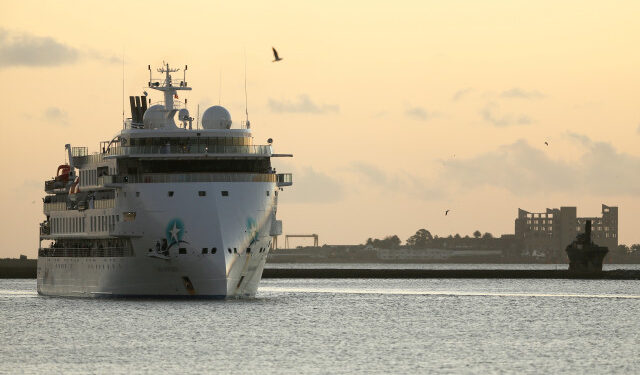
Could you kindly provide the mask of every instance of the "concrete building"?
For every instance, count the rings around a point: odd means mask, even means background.
[[[602,217],[577,217],[577,207],[565,207],[549,209],[542,213],[533,213],[520,209],[518,211],[518,216],[515,221],[515,237],[521,244],[522,252],[528,254],[544,254],[551,259],[560,260],[566,257],[564,250],[576,237],[578,233],[583,232],[586,220],[592,220],[592,238],[595,243],[601,246],[605,246],[612,250],[618,246],[618,207],[610,207],[602,204]]]

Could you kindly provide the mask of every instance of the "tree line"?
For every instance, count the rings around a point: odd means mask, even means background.
[[[415,234],[411,236],[405,241],[406,247],[413,248],[423,248],[433,243],[434,241],[439,242],[444,239],[454,240],[471,239],[471,237],[467,235],[463,237],[458,233],[444,237],[433,236],[429,230],[423,228],[418,230]],[[381,239],[373,238],[368,238],[365,243],[365,246],[371,246],[375,248],[388,249],[400,248],[402,245],[401,239],[396,235],[390,235]],[[482,233],[477,229],[472,235],[475,240],[483,239],[487,240],[494,239],[494,236],[488,232]]]

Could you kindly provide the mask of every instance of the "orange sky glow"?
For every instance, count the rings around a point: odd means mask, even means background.
[[[257,145],[273,137],[275,152],[295,154],[293,159],[274,161],[279,172],[294,172],[294,186],[281,193],[278,215],[284,222],[284,234],[319,233],[321,244],[361,244],[368,238],[396,234],[404,240],[423,227],[438,235],[471,234],[475,229],[497,235],[513,232],[518,207],[538,213],[548,207],[578,206],[578,216],[598,216],[601,203],[620,206],[619,239],[624,244],[640,243],[640,21],[640,2],[563,1],[377,1],[325,2],[279,1],[270,2],[148,1],[77,2],[3,1],[0,5],[0,78],[5,87],[1,99],[4,105],[0,154],[2,177],[0,208],[3,212],[0,257],[36,256],[44,183],[64,160],[64,143],[96,150],[100,141],[112,138],[122,127],[123,59],[125,95],[141,95],[148,78],[147,65],[158,66],[165,60],[176,66],[189,64],[188,80],[193,89],[187,96],[192,113],[219,102],[230,110],[234,123],[244,120],[244,70],[247,65],[249,114]],[[272,63],[271,46],[276,46],[284,61]]]

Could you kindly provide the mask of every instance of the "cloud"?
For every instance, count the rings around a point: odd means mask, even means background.
[[[556,160],[549,157],[545,151],[531,147],[526,140],[519,140],[512,144],[502,146],[495,151],[488,152],[469,159],[457,159],[447,163],[441,177],[466,189],[470,189],[481,186],[491,186],[503,188],[517,195],[543,194],[551,192],[563,192],[614,195],[640,195],[640,176],[636,173],[640,168],[640,157],[634,156],[619,152],[608,143],[593,141],[584,135],[570,134],[572,138],[579,142],[584,148],[584,152],[577,160],[571,161]]]
[[[471,88],[466,88],[464,89],[463,89],[456,91],[452,97],[452,101],[457,101],[461,99],[465,96],[473,91],[473,89]]]
[[[422,121],[427,121],[435,117],[437,117],[438,114],[435,112],[428,112],[425,108],[421,107],[413,107],[406,110],[405,113],[406,116]]]
[[[433,183],[403,171],[386,172],[375,166],[369,163],[360,161],[351,163],[349,170],[362,178],[367,187],[376,187],[385,191],[391,191],[395,193],[403,193],[415,198],[423,200],[429,200],[440,199],[445,196],[445,192],[442,188],[442,184]]]
[[[302,94],[297,97],[297,100],[293,101],[285,100],[279,101],[272,99],[268,99],[268,105],[273,112],[282,113],[301,113],[324,114],[333,112],[336,113],[340,110],[338,105],[332,105],[324,104],[320,105],[313,102],[308,95]]]
[[[285,164],[285,169],[289,172],[293,173],[293,187],[286,188],[281,200],[288,203],[333,203],[342,200],[344,196],[344,188],[339,180],[335,179],[324,173],[315,170],[311,167],[295,168]]]
[[[78,61],[83,58],[88,58],[103,61],[109,63],[119,62],[120,60],[112,56],[107,56],[100,52],[95,50],[81,50],[58,41],[50,37],[37,36],[26,33],[19,33],[0,28],[0,69],[4,68],[21,66],[32,67],[50,67],[76,63]]]
[[[11,33],[4,29],[0,29],[0,68],[4,67],[19,66],[57,66],[76,62],[80,56],[80,52],[75,48],[68,46],[49,37],[40,37],[27,34],[19,34]]]
[[[500,115],[497,112],[498,108],[497,104],[493,103],[488,103],[480,112],[480,113],[484,120],[490,123],[495,126],[500,127],[505,127],[515,125],[527,125],[532,123],[533,121],[529,116],[522,114],[509,114],[511,113]]]
[[[512,88],[512,89],[504,91],[499,95],[502,98],[507,98],[528,99],[537,99],[544,98],[545,95],[536,90],[528,91],[518,88]]]
[[[69,125],[67,112],[57,107],[50,107],[45,109],[42,115],[43,120],[52,124],[56,125],[65,126]]]

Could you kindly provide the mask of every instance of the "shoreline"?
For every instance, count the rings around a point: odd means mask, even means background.
[[[376,279],[419,279],[438,278],[442,279],[453,278],[486,279],[579,279],[602,280],[640,280],[640,270],[610,270],[598,272],[571,272],[567,269],[559,270],[524,270],[502,269],[414,269],[410,268],[394,269],[348,268],[339,269],[335,268],[265,268],[263,272],[263,278],[320,279],[336,278],[351,279],[363,278]],[[35,279],[37,275],[37,261],[33,259],[22,260],[18,259],[2,259],[0,263],[0,279]]]

